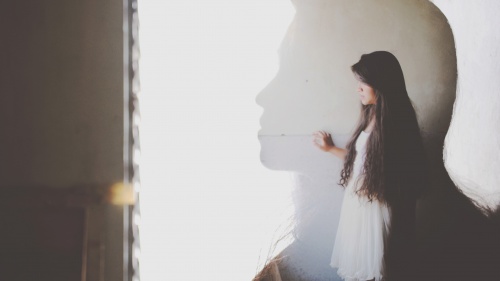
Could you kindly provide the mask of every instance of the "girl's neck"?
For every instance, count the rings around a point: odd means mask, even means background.
[[[375,118],[372,118],[369,123],[364,129],[364,132],[369,133],[372,131],[375,125]]]

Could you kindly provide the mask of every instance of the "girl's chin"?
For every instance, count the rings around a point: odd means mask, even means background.
[[[374,102],[372,102],[361,100],[361,103],[364,105],[372,105],[376,103]]]

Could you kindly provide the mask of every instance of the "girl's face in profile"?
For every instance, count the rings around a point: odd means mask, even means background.
[[[360,100],[363,105],[376,104],[376,98],[375,91],[372,87],[358,79],[358,82],[357,91],[360,95]]]

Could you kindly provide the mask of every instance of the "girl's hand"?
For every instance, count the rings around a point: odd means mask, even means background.
[[[323,131],[320,131],[313,133],[314,138],[313,142],[317,147],[326,152],[331,151],[331,149],[335,147],[335,146],[331,137],[331,134],[327,133]]]

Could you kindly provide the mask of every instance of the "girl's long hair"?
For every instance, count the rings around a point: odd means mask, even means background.
[[[408,95],[402,70],[398,61],[394,55],[385,51],[379,51],[362,55],[360,60],[350,68],[358,79],[374,88],[376,97],[376,104],[370,105],[362,105],[362,109],[359,123],[347,146],[347,152],[339,184],[345,187],[351,179],[354,161],[356,156],[355,143],[362,130],[375,118],[375,125],[367,141],[365,161],[362,173],[363,179],[357,193],[368,197],[370,201],[374,199],[388,203],[402,196],[419,197],[423,187],[427,185],[427,170],[424,149],[415,111]]]

